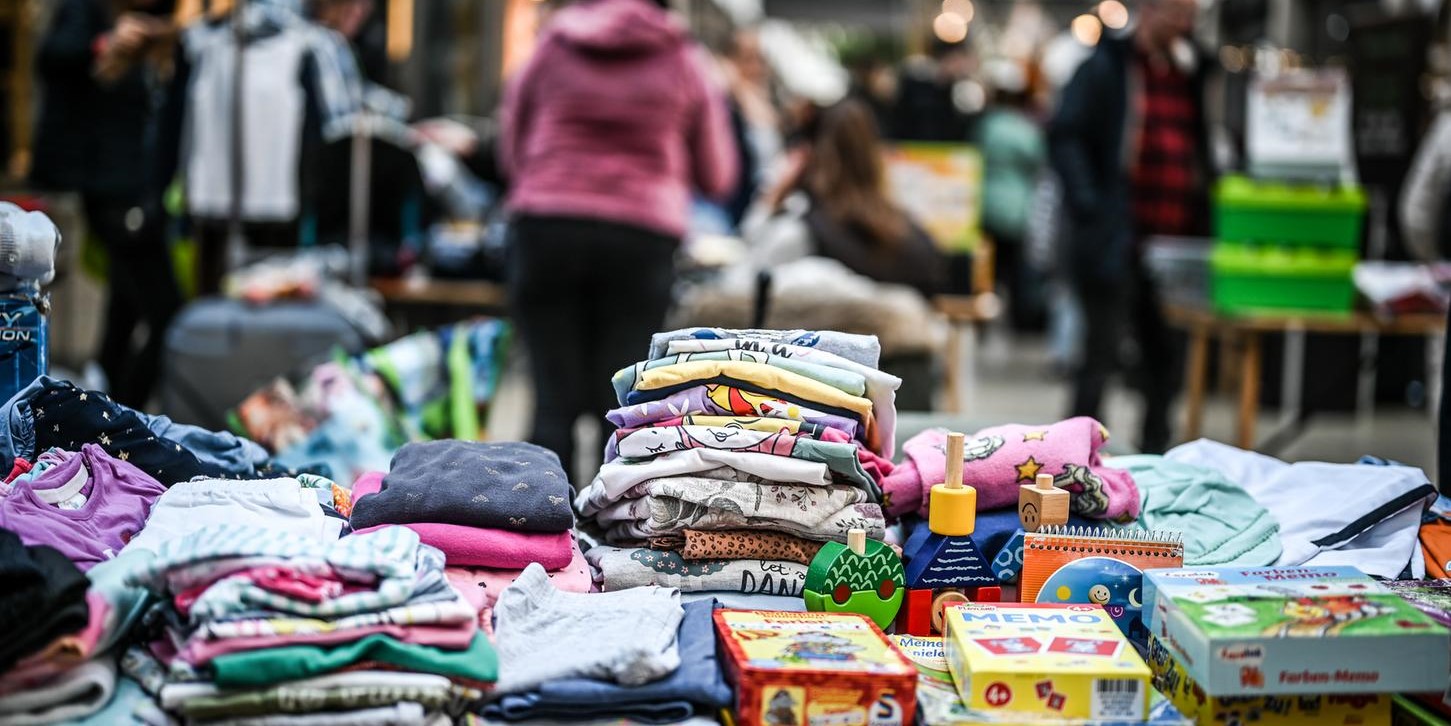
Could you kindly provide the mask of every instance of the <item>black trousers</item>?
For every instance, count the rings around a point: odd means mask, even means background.
[[[614,372],[646,357],[651,335],[662,328],[670,304],[678,239],[632,226],[595,220],[526,216],[515,220],[510,255],[510,301],[512,316],[528,352],[536,402],[531,441],[556,452],[571,475],[575,467],[574,425],[582,414],[600,419],[617,404],[611,383]]]
[[[1144,399],[1144,411],[1139,448],[1146,453],[1162,453],[1171,443],[1170,409],[1178,389],[1182,342],[1171,330],[1164,318],[1157,288],[1140,260],[1135,260],[1128,279],[1117,285],[1075,281],[1074,288],[1083,310],[1086,326],[1082,360],[1075,376],[1071,415],[1102,419],[1102,399],[1109,379],[1125,365],[1122,357],[1124,340],[1137,342],[1137,362],[1128,372],[1129,383],[1140,391]]]
[[[83,199],[83,209],[89,229],[102,243],[109,256],[109,296],[99,363],[110,380],[112,399],[134,408],[144,408],[159,377],[166,330],[183,303],[167,242],[167,218],[159,203],[140,203],[129,199],[87,195]],[[146,336],[138,342],[135,333],[142,322],[146,325]]]

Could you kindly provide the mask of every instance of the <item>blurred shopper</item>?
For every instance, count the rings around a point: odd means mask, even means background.
[[[1032,99],[1023,63],[1010,59],[997,59],[989,68],[995,90],[993,104],[983,116],[978,129],[978,147],[982,150],[984,167],[982,221],[984,229],[995,243],[998,277],[1005,282],[1012,326],[1020,330],[1041,327],[1045,309],[1045,298],[1039,275],[1029,263],[1026,245],[1027,232],[1038,178],[1046,159],[1046,147],[1040,123],[1029,114]]]
[[[857,273],[879,282],[905,284],[930,297],[943,289],[947,271],[945,259],[927,233],[887,197],[882,144],[871,108],[860,100],[847,99],[824,111],[816,122],[812,141],[791,150],[785,173],[752,210],[743,226],[743,234],[751,245],[753,261],[764,268],[815,255],[835,259]]]
[[[954,90],[958,82],[966,78],[971,65],[966,45],[962,42],[950,43],[933,40],[930,58],[909,59],[903,68],[899,79],[890,135],[894,140],[912,141],[964,142],[968,139],[969,120],[967,114],[959,109],[954,98]]]
[[[557,452],[568,468],[574,465],[573,426],[583,413],[601,418],[615,404],[609,381],[616,370],[637,360],[665,321],[674,275],[673,255],[684,232],[693,187],[707,196],[723,197],[735,183],[737,163],[723,94],[709,83],[703,57],[681,24],[654,0],[586,0],[557,11],[541,35],[536,51],[508,88],[504,104],[498,154],[512,182],[507,203],[515,216],[510,281],[513,315],[528,349],[535,394],[535,418],[531,440]]]
[[[384,83],[388,64],[386,48],[386,26],[375,18],[376,0],[312,0],[312,17],[321,25],[338,33],[352,48],[365,80],[374,83]]]
[[[1441,110],[1436,117],[1421,143],[1407,176],[1400,202],[1400,210],[1403,233],[1408,250],[1419,259],[1427,262],[1444,260],[1451,256],[1451,99],[1446,99]]]
[[[1136,383],[1146,397],[1141,446],[1145,452],[1160,452],[1170,443],[1170,408],[1177,386],[1173,340],[1162,314],[1157,293],[1143,265],[1142,242],[1152,235],[1191,235],[1205,230],[1210,157],[1203,108],[1204,66],[1189,39],[1197,12],[1195,0],[1143,0],[1138,26],[1128,34],[1104,38],[1065,88],[1050,129],[1051,160],[1062,181],[1068,216],[1069,275],[1082,305],[1087,329],[1082,363],[1077,374],[1071,414],[1100,417],[1105,386],[1120,364],[1120,346],[1127,326],[1135,332],[1139,350]]]
[[[158,113],[156,98],[168,72],[175,36],[170,19],[171,3],[164,0],[62,0],[38,49],[36,65],[42,101],[36,131],[32,182],[40,188],[80,192],[87,226],[109,255],[109,299],[99,360],[116,401],[134,407],[144,406],[157,379],[165,331],[182,302],[167,243],[167,219],[161,203],[165,179],[152,174]],[[136,331],[144,321],[147,334],[137,342]]]
[[[771,71],[762,52],[759,32],[753,28],[742,28],[734,33],[723,64],[730,92],[730,111],[738,145],[739,176],[736,186],[726,204],[733,225],[739,225],[764,178],[770,173],[782,154],[783,146],[781,117],[772,98]]]

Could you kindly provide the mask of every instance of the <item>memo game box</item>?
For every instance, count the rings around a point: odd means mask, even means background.
[[[975,711],[1043,715],[1076,720],[1143,721],[1147,718],[1151,687],[1151,672],[1107,611],[1099,605],[969,603],[948,608],[944,616],[948,663],[964,705]]]
[[[848,613],[717,610],[713,616],[721,645],[727,678],[735,685],[737,693],[736,723],[778,726],[909,726],[915,722],[917,670],[866,616]]]

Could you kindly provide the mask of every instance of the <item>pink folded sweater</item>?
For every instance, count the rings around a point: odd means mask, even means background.
[[[987,510],[1016,505],[1021,484],[1032,483],[1040,472],[1053,475],[1056,485],[1071,492],[1071,512],[1084,517],[1125,522],[1138,518],[1140,505],[1139,492],[1129,472],[1105,466],[1098,452],[1110,437],[1107,429],[1091,417],[1077,417],[1049,425],[1008,425],[985,429],[968,438],[964,454],[963,483],[976,488],[978,510]],[[887,476],[882,485],[887,498],[884,507],[890,516],[899,517],[915,511],[925,517],[928,513],[930,487],[944,481],[946,464],[946,431],[930,429],[905,442],[906,460]]]
[[[451,584],[472,604],[483,612],[492,608],[500,593],[520,576],[522,570],[506,570],[475,568],[460,568],[451,566],[444,571]],[[547,573],[552,584],[556,589],[566,592],[589,593],[593,586],[593,578],[583,554],[575,546],[573,558],[567,567]]]
[[[410,625],[384,624],[323,632],[285,635],[253,636],[207,640],[192,638],[177,654],[178,659],[196,666],[205,665],[217,657],[230,653],[297,645],[334,645],[354,642],[370,635],[383,634],[401,642],[450,650],[464,650],[470,645],[477,630],[477,622],[470,620],[460,624],[434,625]]]

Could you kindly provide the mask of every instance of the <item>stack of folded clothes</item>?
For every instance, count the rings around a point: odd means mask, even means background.
[[[446,440],[407,444],[398,451],[387,474],[367,474],[353,485],[351,525],[355,534],[365,534],[390,525],[400,525],[416,532],[422,542],[443,552],[451,578],[476,605],[486,609],[526,566],[538,562],[562,589],[587,592],[592,585],[573,532],[572,487],[555,454],[541,447],[519,442],[489,443]]]
[[[253,526],[220,524],[162,543],[152,560],[132,570],[127,579],[163,601],[164,636],[149,645],[150,655],[166,666],[163,679],[150,678],[162,708],[190,720],[268,717],[273,724],[304,715],[317,715],[317,720],[363,722],[385,715],[399,723],[453,717],[479,702],[498,675],[497,659],[488,638],[477,629],[478,611],[446,580],[443,553],[420,542],[417,533],[402,527],[388,527],[322,544],[308,537]],[[145,660],[134,648],[127,659]],[[137,665],[127,670],[144,673],[148,668]]]
[[[134,550],[93,566],[80,581],[67,577],[66,601],[54,600],[40,606],[57,609],[31,632],[25,622],[15,623],[17,634],[35,632],[35,639],[51,638],[42,648],[20,660],[0,676],[0,724],[67,722],[106,725],[122,723],[168,723],[167,718],[134,679],[118,674],[115,655],[128,643],[133,631],[153,602],[145,590],[126,584],[127,573],[151,560],[151,553]],[[71,625],[83,623],[79,629],[58,632],[52,624],[64,621]],[[15,541],[0,533],[0,553],[12,548]],[[28,572],[9,568],[5,575],[15,575],[22,583]],[[35,640],[22,637],[19,642],[30,644]],[[46,547],[35,547],[32,552],[51,550]],[[14,591],[18,598],[24,590]]]
[[[607,543],[585,553],[604,592],[654,584],[729,599],[730,604],[797,608],[809,561],[825,541],[845,541],[849,529],[861,528],[877,539],[884,535],[881,482],[890,472],[898,379],[875,368],[879,352],[875,338],[831,332],[691,330],[655,335],[650,359],[620,371],[612,380],[621,406],[607,415],[618,428],[607,441],[604,464],[594,482],[577,496],[576,509],[599,526]]]
[[[680,595],[670,588],[642,587],[619,592],[587,595],[563,592],[538,565],[531,565],[499,597],[497,607],[500,677],[493,701],[481,710],[489,721],[632,723],[681,723],[696,717],[710,717],[731,702],[732,694],[717,659],[711,600],[680,605]]]
[[[41,723],[85,717],[109,702],[117,680],[113,664],[94,658],[115,632],[110,605],[98,594],[91,594],[87,577],[60,550],[46,545],[26,546],[17,534],[0,528],[0,622],[5,625],[5,637],[0,640],[0,723]]]

